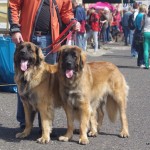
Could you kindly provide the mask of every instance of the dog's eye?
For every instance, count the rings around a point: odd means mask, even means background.
[[[77,56],[75,55],[72,57],[75,59],[77,59]]]
[[[31,49],[27,50],[31,53],[33,53],[33,50]]]

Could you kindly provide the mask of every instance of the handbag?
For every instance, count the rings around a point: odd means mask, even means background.
[[[86,26],[86,21],[84,20],[83,19],[80,23],[80,31],[77,32],[81,33],[85,33],[86,31],[85,24]]]
[[[144,40],[144,36],[143,32],[144,26],[145,23],[144,23],[142,27],[141,30],[138,30],[136,29],[133,36],[134,40],[133,38],[134,42],[134,47],[138,49],[139,47],[139,45],[140,47],[142,43],[143,45]],[[145,22],[145,14],[144,16],[143,19],[144,17],[144,22]]]
[[[135,30],[133,37],[133,46],[138,52],[139,50],[139,48],[143,45],[144,39],[144,37],[143,32]]]
[[[144,41],[144,37],[143,32],[140,31],[139,33],[139,31],[135,31],[134,35],[134,39],[136,44],[142,44]]]

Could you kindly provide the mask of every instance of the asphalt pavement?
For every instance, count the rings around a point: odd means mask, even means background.
[[[52,135],[50,143],[44,145],[36,143],[36,139],[40,137],[39,136],[37,118],[37,116],[35,120],[33,129],[30,136],[24,139],[16,139],[15,136],[16,133],[21,131],[18,123],[16,119],[17,95],[13,93],[8,93],[0,92],[0,150],[55,150],[80,150],[84,149],[89,150],[150,150],[150,70],[142,69],[136,66],[136,58],[132,58],[130,55],[130,46],[123,46],[123,43],[116,43],[102,46],[98,53],[94,54],[92,49],[88,49],[87,56],[87,61],[108,61],[116,64],[124,75],[127,81],[130,88],[129,93],[127,105],[127,113],[129,128],[130,138],[122,138],[118,137],[120,130],[121,126],[119,116],[115,123],[112,123],[108,120],[106,112],[105,115],[100,134],[94,138],[89,137],[90,143],[87,145],[82,145],[78,144],[79,134],[75,133],[71,141],[67,142],[61,142],[57,140],[57,136],[64,134],[66,130],[66,118],[63,109],[59,109],[55,110],[55,119],[53,125],[53,130],[56,135]],[[75,127],[78,128],[78,122],[75,122]]]

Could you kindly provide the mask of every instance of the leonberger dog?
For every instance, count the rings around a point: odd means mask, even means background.
[[[14,54],[15,79],[15,81],[18,87],[18,92],[21,98],[23,104],[25,115],[25,128],[23,132],[19,133],[16,134],[16,138],[22,138],[26,137],[30,134],[33,124],[34,119],[36,112],[39,112],[41,119],[42,131],[42,137],[36,140],[40,143],[48,143],[50,140],[50,134],[52,129],[52,125],[54,114],[54,108],[57,107],[61,106],[61,104],[58,90],[59,86],[57,75],[57,65],[53,65],[47,64],[44,60],[44,55],[42,54],[42,50],[34,44],[30,42],[24,42],[16,46],[16,50]]]
[[[128,89],[128,86],[125,79],[123,75],[115,65],[109,62],[96,62],[86,63],[86,56],[80,48],[76,46],[61,46],[58,61],[58,73],[59,83],[61,83],[59,87],[59,91],[67,118],[67,131],[65,135],[59,137],[59,141],[67,141],[71,139],[73,135],[73,128],[74,130],[73,123],[74,119],[79,119],[79,129],[80,133],[79,142],[81,144],[88,144],[89,142],[87,135],[95,137],[100,129],[104,115],[103,106],[105,103],[109,118],[114,123],[118,110],[120,114],[121,125],[122,124],[120,135],[122,137],[129,137],[128,124],[126,113]]]

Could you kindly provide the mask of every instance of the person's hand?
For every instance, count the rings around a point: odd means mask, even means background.
[[[23,42],[24,42],[24,41],[20,32],[17,32],[13,34],[12,37],[12,41],[16,44]]]
[[[80,26],[81,26],[79,22],[77,22],[74,27],[73,29],[76,31],[80,31]]]

